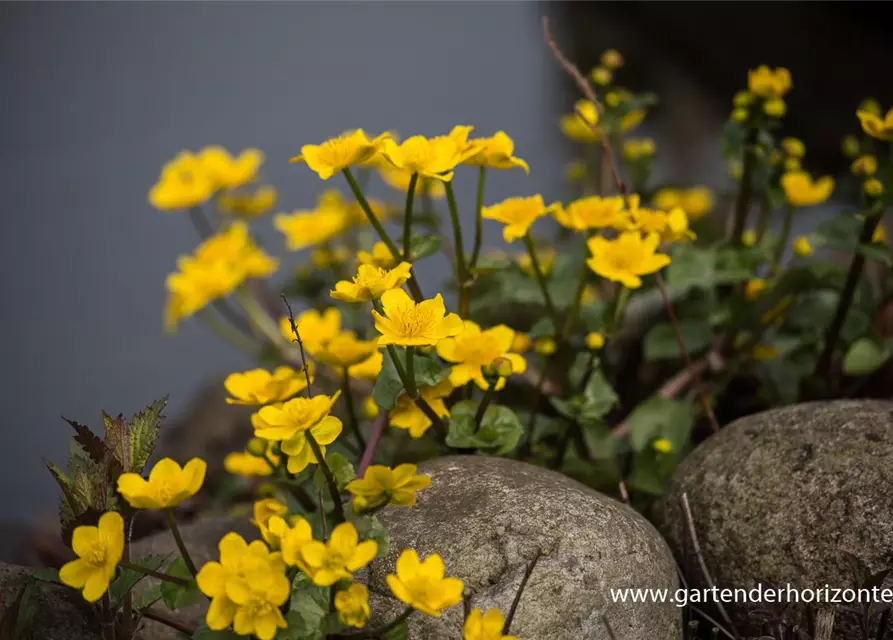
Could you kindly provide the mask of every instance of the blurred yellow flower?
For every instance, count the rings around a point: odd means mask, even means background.
[[[348,376],[355,379],[368,380],[375,380],[380,373],[383,365],[383,355],[380,351],[376,351],[366,359],[359,363],[348,367]]]
[[[289,214],[279,213],[274,216],[274,226],[285,235],[287,249],[295,251],[310,246],[324,243],[342,232],[348,224],[348,215],[337,191],[325,192],[319,197],[316,210],[299,210]]]
[[[224,189],[230,189],[242,186],[254,180],[264,159],[264,154],[256,149],[248,149],[243,151],[237,156],[232,156],[224,147],[214,145],[206,147],[199,152],[198,159],[207,176],[211,179],[217,188]]]
[[[354,583],[345,589],[337,591],[334,598],[334,607],[338,614],[338,618],[343,624],[356,628],[362,628],[367,622],[371,612],[368,602],[368,589],[364,584]]]
[[[503,635],[504,621],[503,614],[497,609],[490,609],[484,614],[480,608],[475,608],[468,615],[465,621],[463,629],[463,640],[520,640],[515,636]]]
[[[386,292],[401,286],[411,278],[411,264],[407,262],[402,262],[389,271],[383,268],[366,264],[359,265],[357,274],[351,281],[343,280],[336,283],[335,289],[330,292],[332,298],[349,302],[365,302],[378,299]]]
[[[626,160],[631,161],[636,161],[645,158],[649,158],[655,155],[656,151],[656,145],[651,138],[641,138],[639,139],[626,139],[623,144],[623,155]]]
[[[779,118],[785,115],[787,108],[785,101],[780,98],[770,98],[765,101],[763,107],[764,112],[769,116]]]
[[[872,236],[871,241],[873,243],[887,244],[887,237],[885,228],[882,221],[881,221],[875,229]]]
[[[392,269],[398,264],[393,255],[384,242],[376,242],[373,246],[370,252],[362,250],[357,252],[357,259],[360,265],[369,265],[385,269]]]
[[[574,230],[581,230],[607,228],[618,228],[624,226],[627,221],[627,216],[624,210],[624,199],[620,196],[603,197],[597,196],[590,196],[575,200],[565,207],[558,204],[552,206],[552,214],[561,225]]]
[[[224,468],[228,473],[244,477],[264,477],[272,475],[273,469],[265,457],[260,457],[246,451],[238,451],[227,454],[224,460]],[[270,441],[267,451],[267,456],[274,464],[278,464],[280,458],[273,453],[273,443]]]
[[[149,192],[149,200],[152,206],[163,211],[176,211],[197,206],[209,199],[215,190],[215,184],[204,168],[196,155],[189,152],[181,152],[171,161],[164,165],[159,179]]]
[[[814,253],[814,250],[807,236],[798,236],[793,241],[792,247],[795,254],[802,257],[808,257]]]
[[[591,78],[596,85],[603,86],[609,85],[613,79],[613,75],[610,69],[603,67],[595,67],[591,73]]]
[[[747,91],[740,91],[733,96],[733,106],[737,108],[741,108],[749,106],[754,100],[754,95]]]
[[[474,127],[466,126],[457,126],[447,135],[429,139],[422,136],[413,136],[399,144],[391,139],[385,141],[381,150],[382,156],[397,169],[431,179],[450,181],[456,167],[481,151],[481,145],[475,142],[468,142],[468,136]]]
[[[731,113],[730,117],[733,121],[741,123],[746,121],[749,116],[749,111],[745,108],[735,108]]]
[[[497,131],[492,137],[474,139],[468,142],[480,149],[476,154],[466,159],[464,164],[474,166],[482,166],[495,169],[510,169],[518,167],[529,173],[528,164],[520,158],[513,156],[514,148],[514,142],[504,131]]]
[[[305,162],[311,170],[317,173],[322,180],[326,180],[347,168],[367,161],[380,151],[383,142],[390,139],[390,134],[385,133],[370,140],[362,129],[356,129],[330,139],[319,145],[304,145],[301,149],[301,155],[292,158],[291,162]]]
[[[461,603],[464,586],[463,582],[456,578],[444,578],[445,568],[441,557],[436,554],[429,555],[424,561],[420,561],[417,551],[406,549],[401,553],[396,563],[396,573],[387,575],[386,579],[389,587],[396,598],[406,604],[422,612],[438,618],[445,609]]]
[[[357,339],[356,334],[351,331],[344,331],[337,335],[323,346],[315,355],[316,359],[339,370],[359,364],[378,351],[377,340],[366,341]]]
[[[867,110],[859,110],[856,114],[860,121],[863,131],[870,136],[885,141],[893,141],[893,108],[891,108],[882,119],[879,115]]]
[[[340,246],[334,248],[324,245],[315,247],[311,253],[311,261],[314,267],[321,269],[345,263],[351,256],[350,250],[346,247]]]
[[[865,181],[863,185],[866,194],[875,197],[881,196],[884,192],[884,187],[883,183],[879,180],[875,178],[872,178]]]
[[[604,335],[598,332],[591,332],[586,335],[585,339],[585,343],[587,348],[593,350],[597,350],[602,348],[605,344],[605,340]]]
[[[766,289],[768,285],[764,279],[756,278],[746,282],[744,291],[746,300],[752,300],[759,298]]]
[[[595,127],[599,121],[599,116],[597,108],[590,100],[578,100],[574,106],[574,113],[563,116],[560,121],[560,127],[565,136],[576,142],[589,143],[598,143],[601,138],[601,131]]]
[[[600,57],[600,61],[603,66],[609,69],[617,69],[623,66],[624,60],[621,54],[616,49],[608,49],[603,52]]]
[[[786,154],[791,157],[798,158],[804,158],[806,151],[805,144],[800,139],[792,137],[786,137],[781,141],[781,145]]]
[[[232,373],[224,380],[224,386],[231,396],[226,399],[229,404],[252,405],[263,405],[286,400],[307,387],[306,376],[303,371],[296,371],[286,366],[277,367],[272,373],[264,369],[259,368],[240,373]],[[312,367],[310,371],[312,380]]]
[[[794,206],[813,206],[823,202],[829,198],[834,188],[834,180],[829,175],[814,181],[808,173],[801,171],[785,173],[781,178],[781,183],[788,203]]]
[[[457,335],[462,331],[463,322],[457,314],[447,313],[440,293],[434,298],[415,303],[403,289],[391,289],[380,296],[384,315],[379,314],[376,310],[372,311],[375,327],[381,334],[377,341],[380,346],[391,344],[406,346],[433,346],[445,338]]]
[[[373,419],[379,415],[380,409],[378,405],[371,396],[366,396],[361,403],[361,411],[364,417],[368,419]]]
[[[533,346],[535,352],[541,355],[546,355],[546,356],[554,354],[557,349],[557,344],[554,338],[548,336],[544,336],[536,339]]]
[[[790,172],[801,171],[802,167],[800,160],[796,158],[789,157],[784,160],[784,168],[786,172]]]
[[[397,191],[405,194],[408,190],[410,180],[413,174],[412,172],[396,168],[389,163],[385,162],[378,167],[378,171],[381,178],[386,184]],[[420,195],[426,193],[430,197],[436,199],[445,197],[445,188],[442,180],[419,177],[416,187],[416,193]]]
[[[714,205],[714,194],[708,187],[698,186],[689,189],[663,188],[657,191],[651,201],[658,210],[669,211],[678,207],[684,210],[688,217],[693,220],[699,219],[711,211]]]
[[[528,334],[519,331],[515,331],[510,350],[515,353],[524,353],[530,349],[533,343]]]
[[[461,333],[452,338],[446,338],[437,343],[436,349],[439,356],[453,364],[450,371],[449,380],[454,387],[460,387],[473,380],[480,388],[486,390],[490,386],[483,370],[498,359],[507,359],[511,364],[511,372],[520,374],[526,370],[526,362],[523,357],[511,351],[515,331],[505,325],[499,325],[482,331],[479,325],[466,319]],[[505,386],[505,377],[500,377],[495,386],[496,391]]]
[[[107,590],[122,557],[125,541],[123,517],[115,512],[108,512],[99,517],[98,526],[80,526],[75,529],[72,536],[72,548],[77,558],[65,564],[59,571],[59,579],[68,586],[82,591],[83,598],[89,602],[97,602]]]
[[[295,320],[299,335],[307,352],[313,355],[323,346],[341,331],[341,314],[337,307],[330,307],[321,312],[315,309],[309,309],[299,314]],[[283,336],[291,342],[296,339],[289,317],[281,317],[280,322],[280,330]]]
[[[207,466],[203,459],[193,458],[182,467],[171,458],[164,458],[154,465],[147,480],[135,473],[124,473],[118,478],[117,485],[118,491],[132,507],[139,509],[160,509],[173,507],[196,494],[203,484]]]
[[[411,437],[416,439],[421,438],[432,424],[428,417],[406,393],[397,398],[396,405],[389,411],[389,422],[392,427],[408,430]],[[419,390],[421,398],[426,401],[435,413],[442,418],[450,415],[443,399],[452,394],[453,386],[447,379],[434,386],[423,388]]]
[[[643,237],[638,231],[623,232],[614,240],[608,240],[597,235],[588,240],[587,245],[592,256],[586,263],[596,274],[613,281],[619,282],[629,289],[639,288],[642,283],[640,276],[650,274],[658,271],[670,263],[670,257],[656,252],[660,240],[658,234],[651,233]]]
[[[537,261],[540,269],[543,275],[548,275],[552,268],[556,257],[556,253],[554,249],[548,248],[537,251]],[[529,253],[524,253],[517,256],[518,265],[522,272],[531,277],[535,277],[535,271],[533,267],[532,259]]]
[[[841,148],[845,156],[852,157],[859,155],[861,148],[861,144],[858,138],[852,135],[847,135],[842,139]]]
[[[348,483],[344,488],[354,496],[352,504],[355,510],[359,511],[377,508],[385,504],[392,504],[402,506],[413,506],[416,502],[416,493],[430,485],[431,481],[430,475],[416,475],[417,466],[413,464],[401,464],[393,469],[382,465],[372,465],[367,468],[362,479],[356,479]]]
[[[781,98],[791,89],[792,85],[791,75],[788,69],[781,67],[772,70],[767,65],[762,65],[756,69],[748,71],[748,89],[750,93],[763,98]]]
[[[652,442],[652,448],[659,452],[659,453],[668,454],[673,452],[673,448],[672,444],[668,439],[664,438],[660,438]]]
[[[217,199],[218,206],[221,212],[237,215],[246,218],[253,218],[258,217],[268,212],[276,205],[278,196],[276,189],[270,185],[262,185],[249,192],[237,192],[233,191],[220,193]]]
[[[360,542],[357,530],[354,524],[349,522],[342,522],[335,527],[326,543],[312,540],[303,545],[301,552],[304,561],[310,571],[309,576],[316,585],[327,587],[341,580],[353,580],[352,573],[368,565],[377,556],[378,544],[373,539]]]
[[[851,170],[853,174],[867,176],[874,175],[878,169],[877,157],[865,153],[854,160],[851,166]]]
[[[519,238],[525,237],[530,227],[537,219],[556,209],[557,204],[546,206],[541,195],[535,195],[527,197],[515,197],[509,198],[495,205],[483,207],[481,214],[483,219],[495,220],[504,224],[503,235],[505,242],[510,243]]]

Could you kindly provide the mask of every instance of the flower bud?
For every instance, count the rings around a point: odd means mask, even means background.
[[[252,438],[246,446],[247,453],[257,457],[264,457],[267,451],[268,444],[267,441],[260,438]]]

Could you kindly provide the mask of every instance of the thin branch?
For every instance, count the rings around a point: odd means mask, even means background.
[[[293,315],[292,309],[287,299],[283,293],[281,297],[287,308],[289,321],[292,331],[295,337],[295,341],[299,347],[303,369],[305,374],[307,387],[307,393],[308,397],[312,397],[311,380],[304,348],[303,342],[300,336],[298,328]]]
[[[388,423],[388,414],[386,410],[380,409],[378,415],[373,422],[370,437],[365,450],[363,453],[357,472],[357,477],[363,477],[365,471],[374,459],[378,448]]]
[[[164,613],[153,609],[144,609],[139,612],[143,617],[158,622],[185,634],[191,638],[196,631],[196,628],[188,622],[180,618],[174,616],[168,613]]]
[[[523,592],[534,569],[541,556],[541,550],[537,550],[536,554],[526,567],[520,583],[503,626],[502,635],[508,635],[509,631]]]

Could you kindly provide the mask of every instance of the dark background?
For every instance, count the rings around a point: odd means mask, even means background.
[[[252,363],[190,320],[173,337],[163,334],[164,278],[198,240],[184,216],[153,211],[145,199],[162,163],[180,150],[220,143],[234,152],[253,145],[267,152],[264,176],[281,190],[281,211],[311,206],[323,185],[309,170],[286,163],[304,143],[318,142],[351,127],[433,135],[459,124],[473,124],[482,136],[503,128],[516,140],[516,152],[530,163],[531,175],[508,171],[488,179],[487,201],[541,192],[548,201],[563,197],[562,171],[571,153],[554,124],[576,97],[544,45],[540,21],[544,11],[554,16],[556,34],[574,57],[588,68],[606,46],[618,47],[631,63],[620,79],[629,87],[662,92],[662,104],[642,133],[654,134],[662,151],[660,173],[666,179],[719,186],[727,179],[715,137],[727,116],[732,94],[746,84],[746,69],[762,63],[790,66],[795,80],[789,129],[807,140],[810,169],[829,171],[845,167],[837,152],[840,136],[856,127],[854,112],[861,97],[889,98],[889,48],[880,35],[886,22],[871,19],[872,6],[859,3],[699,3],[367,2],[91,3],[0,3],[0,184],[5,224],[0,237],[0,319],[3,422],[0,426],[0,507],[5,520],[30,519],[53,508],[57,489],[40,461],[42,455],[63,463],[70,434],[60,415],[97,425],[100,411],[131,413],[163,393],[171,393],[169,416],[179,415],[203,382]],[[281,274],[296,260],[283,252],[281,238],[266,219],[259,224],[264,245],[285,259]],[[472,174],[458,175],[459,204],[469,213],[474,189]],[[421,279],[440,279],[447,264],[433,260],[423,263]],[[488,225],[486,239],[496,241],[499,229]]]

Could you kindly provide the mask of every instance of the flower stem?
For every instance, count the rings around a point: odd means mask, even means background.
[[[772,271],[774,274],[778,269],[787,244],[792,226],[794,208],[791,204],[787,204],[782,229],[773,258]]]
[[[195,627],[188,622],[175,617],[168,613],[164,613],[156,610],[147,608],[140,611],[141,616],[154,621],[165,625],[190,637],[194,635],[196,631]]]
[[[306,355],[304,348],[304,344],[299,332],[292,309],[285,295],[281,293],[281,298],[286,306],[288,313],[288,317],[291,329],[295,337],[294,340],[298,344],[301,361],[301,366],[305,374],[307,397],[310,398],[313,396],[311,382],[311,378]]]
[[[325,479],[329,492],[333,502],[334,513],[336,521],[336,525],[345,522],[346,519],[339,491],[333,475],[325,460],[320,447],[315,438],[310,431],[306,431],[305,436],[311,448]]]
[[[392,255],[395,261],[399,263],[402,259],[401,253],[382,225],[372,210],[361,189],[349,168],[345,168],[343,172],[354,195],[358,203],[382,241],[386,246]],[[411,293],[416,302],[422,301],[424,297],[417,282],[413,276],[407,283]]]
[[[616,331],[622,319],[626,304],[629,298],[630,290],[626,287],[622,285],[619,285],[619,290],[616,297],[612,317],[612,322],[611,326],[612,332]]]
[[[495,391],[495,385],[493,381],[488,381],[488,387],[478,407],[474,417],[475,425],[475,429],[474,433],[476,434],[479,430],[487,409],[493,398]]]
[[[360,427],[355,408],[350,380],[347,367],[343,368],[343,381],[344,399],[347,409],[348,423],[358,443],[361,453],[366,447],[366,443],[360,429]]]
[[[170,575],[160,571],[155,570],[128,562],[124,561],[119,563],[119,567],[140,573],[146,576],[151,577],[174,584],[185,587],[190,586],[190,581],[182,578]]]
[[[267,312],[260,305],[245,285],[243,285],[236,290],[236,297],[248,316],[250,322],[271,345],[277,348],[280,352],[284,352],[285,339],[281,334],[278,327]]]
[[[191,558],[185,545],[179,530],[174,513],[172,508],[167,508],[166,511],[168,523],[177,546],[190,573],[194,578],[197,574],[197,570]]]
[[[198,318],[213,332],[229,344],[255,357],[258,350],[258,346],[253,339],[248,337],[235,329],[231,324],[224,321],[210,308],[203,308],[197,314]]]
[[[406,364],[406,380],[405,380],[407,392],[412,399],[418,398],[419,394],[415,380],[414,359],[415,348],[412,346],[407,346],[405,350]]]
[[[756,235],[756,243],[759,244],[763,239],[768,228],[771,210],[768,196],[764,193],[760,199],[760,204]]]
[[[203,209],[199,206],[195,206],[189,208],[189,217],[191,222],[201,238],[204,240],[215,234],[215,230],[205,215]]]
[[[572,306],[566,320],[562,334],[562,338],[566,343],[570,336],[579,316],[583,296],[585,289],[588,266],[584,255],[578,276],[577,285],[572,303]]]
[[[411,232],[412,226],[413,204],[414,197],[419,176],[417,173],[413,173],[410,179],[407,191],[404,216],[403,239],[403,261],[410,261],[411,257]]]
[[[306,512],[316,512],[317,506],[313,499],[299,482],[286,478],[275,478],[271,481],[276,485],[281,487],[290,493]]]
[[[456,275],[459,294],[459,314],[462,319],[466,318],[468,314],[468,274],[465,259],[463,237],[453,188],[451,182],[444,183],[449,212],[455,239],[456,267]]]
[[[557,313],[547,286],[546,280],[538,259],[533,241],[528,232],[523,237],[524,242],[531,259],[531,264],[537,281],[543,294],[545,305],[548,313],[554,321],[556,329],[559,325]]]
[[[475,227],[475,233],[471,257],[469,264],[469,269],[474,269],[478,260],[482,246],[482,212],[485,189],[486,173],[486,166],[480,166],[479,171],[477,189]]]
[[[739,245],[746,225],[752,190],[752,176],[756,162],[756,155],[753,148],[756,143],[759,130],[752,127],[748,132],[743,149],[743,161],[740,187],[735,205],[733,227],[731,239],[733,244]]]

